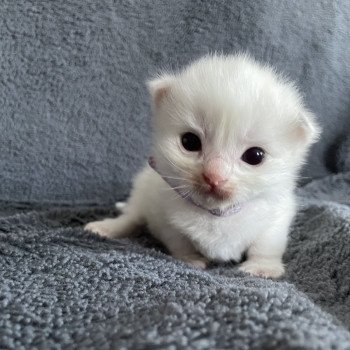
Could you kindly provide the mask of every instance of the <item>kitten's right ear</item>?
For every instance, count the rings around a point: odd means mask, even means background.
[[[152,98],[154,106],[158,108],[162,102],[169,92],[171,87],[171,85],[174,79],[174,77],[168,74],[164,74],[164,75],[158,77],[152,80],[147,82],[148,88]]]

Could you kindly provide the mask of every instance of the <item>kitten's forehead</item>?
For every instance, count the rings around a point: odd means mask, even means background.
[[[174,104],[184,112],[178,114],[185,123],[202,129],[206,136],[213,141],[219,141],[223,144],[228,145],[238,140],[261,139],[269,139],[273,133],[278,133],[278,129],[287,125],[290,121],[292,115],[296,115],[300,104],[299,98],[290,85],[281,82],[278,78],[270,69],[261,67],[242,56],[235,60],[215,59],[200,61],[191,66],[177,77],[172,89]]]
[[[274,111],[266,102],[261,103],[255,96],[251,96],[247,93],[243,94],[234,92],[234,90],[223,90],[227,87],[222,87],[221,93],[217,93],[219,90],[209,92],[199,91],[192,91],[191,98],[187,96],[183,99],[180,93],[178,96],[177,108],[182,103],[181,109],[184,112],[178,113],[181,122],[195,130],[199,129],[204,134],[206,138],[213,142],[220,142],[224,144],[234,143],[238,140],[263,136],[265,128],[269,132],[271,128],[271,118],[278,119],[278,110]]]

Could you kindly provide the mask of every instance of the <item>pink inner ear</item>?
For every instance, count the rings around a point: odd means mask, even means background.
[[[148,82],[148,87],[151,95],[153,99],[153,102],[156,107],[159,107],[162,101],[166,96],[169,92],[171,84],[172,80],[173,82],[173,77],[169,75],[165,74],[165,75]]]
[[[166,95],[168,91],[168,86],[164,87],[159,87],[154,93],[154,102],[157,107],[159,107],[160,104],[163,99]]]
[[[306,145],[309,145],[315,142],[318,138],[320,134],[321,130],[320,128],[314,120],[314,118],[312,114],[307,112],[305,112],[300,118],[297,123],[298,124],[294,126],[292,133],[294,139],[298,142],[300,142]]]
[[[318,127],[310,121],[306,120],[303,120],[294,128],[293,132],[293,136],[296,141],[305,144],[310,144],[316,141],[318,137],[319,133]]]
[[[294,135],[298,140],[302,140],[306,139],[307,135],[307,131],[305,125],[301,124],[298,124],[294,131]]]
[[[156,162],[153,156],[151,156],[148,158],[148,162],[150,166],[154,169],[156,168]]]

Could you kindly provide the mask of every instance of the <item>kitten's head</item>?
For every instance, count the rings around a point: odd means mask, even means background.
[[[296,175],[310,146],[318,138],[319,130],[312,114],[306,110],[299,94],[293,85],[274,73],[271,68],[261,66],[245,55],[231,56],[206,56],[194,63],[178,74],[164,74],[148,83],[153,102],[154,115],[153,120],[153,154],[159,172],[176,186],[183,196],[188,196],[198,203],[208,208],[223,208],[230,205],[244,202],[270,191],[283,190],[292,190]]]

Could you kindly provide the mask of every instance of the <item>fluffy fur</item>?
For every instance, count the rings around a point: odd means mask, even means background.
[[[317,138],[319,130],[313,116],[304,106],[300,95],[294,85],[275,73],[271,68],[260,65],[246,55],[226,56],[205,56],[177,74],[163,74],[148,83],[153,103],[153,145],[152,152],[159,174],[147,165],[137,176],[129,200],[118,218],[89,223],[85,228],[103,236],[115,238],[129,236],[141,225],[147,225],[151,233],[162,242],[173,256],[198,267],[205,267],[209,261],[240,261],[243,253],[247,251],[247,260],[240,265],[240,269],[251,274],[268,277],[279,277],[284,271],[282,257],[286,247],[289,228],[296,211],[294,191],[297,175],[310,146]],[[265,152],[265,158],[260,165],[251,165],[242,160],[243,152],[252,147],[261,147]],[[187,132],[195,133],[200,139],[203,147],[197,152],[186,151],[181,143],[181,136]],[[242,210],[228,217],[215,217],[207,210],[217,208],[224,210],[233,204],[240,205]],[[213,189],[205,179],[205,173],[212,178],[224,180]],[[177,192],[164,180],[171,180]],[[189,198],[202,206],[198,207],[184,197]]]

